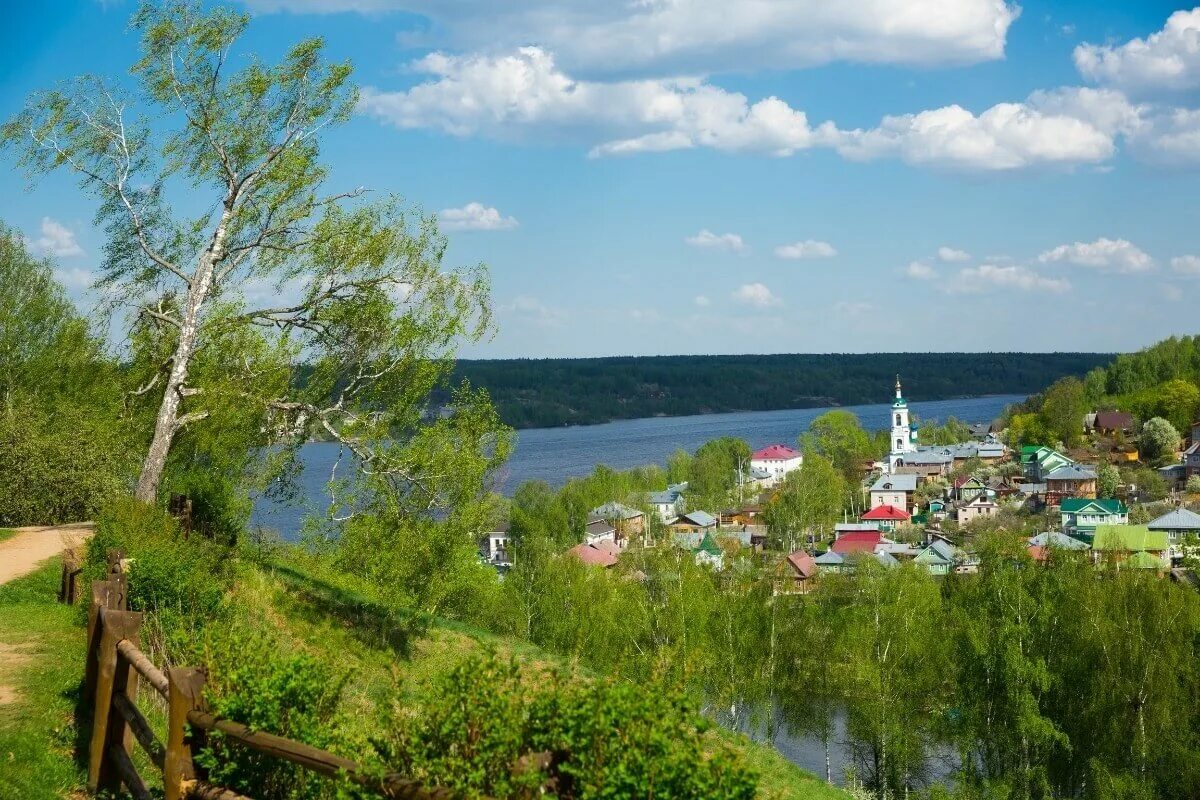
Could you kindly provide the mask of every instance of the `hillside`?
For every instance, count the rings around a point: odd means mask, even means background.
[[[992,353],[808,354],[622,357],[565,359],[461,360],[454,376],[489,390],[504,422],[518,428],[600,423],[617,419],[865,404],[887,401],[897,372],[902,375],[911,400],[926,401],[981,395],[1033,393],[1067,375],[1080,376],[1111,361],[1113,355],[1098,353]]]

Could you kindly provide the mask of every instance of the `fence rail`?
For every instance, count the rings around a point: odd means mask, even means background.
[[[143,776],[138,773],[132,756],[136,744],[161,773],[165,800],[203,799],[208,800],[251,800],[225,788],[209,784],[193,755],[203,747],[209,733],[218,732],[224,739],[330,778],[349,780],[391,800],[447,800],[455,796],[450,790],[426,787],[400,775],[378,776],[353,761],[306,744],[261,731],[214,715],[204,702],[205,672],[202,668],[176,667],[161,672],[140,648],[141,613],[129,611],[125,562],[120,551],[109,551],[107,580],[92,582],[88,616],[84,698],[91,703],[93,724],[88,752],[88,788],[92,793],[126,791],[138,800],[149,800],[153,797]],[[139,684],[145,684],[167,703],[166,743],[159,740],[137,703]],[[72,603],[76,595],[66,588],[79,575],[81,561],[76,554],[70,562],[64,558],[61,600]]]

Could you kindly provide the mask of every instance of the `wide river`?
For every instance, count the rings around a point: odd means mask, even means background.
[[[651,463],[663,464],[671,453],[681,449],[691,452],[706,442],[724,436],[742,437],[755,449],[773,443],[795,444],[798,437],[816,417],[830,409],[815,408],[626,420],[597,425],[519,430],[515,451],[497,477],[497,489],[508,496],[525,480],[541,480],[558,487],[570,478],[587,475],[600,463],[620,470]],[[322,510],[328,501],[325,488],[338,455],[337,444],[319,443],[303,447],[302,498],[297,505],[279,505],[263,499],[256,503],[252,520],[253,525],[274,529],[287,538],[294,538],[308,509]],[[1005,406],[1025,399],[1020,395],[1005,395],[963,399],[911,403],[912,410],[922,420],[943,421],[952,416],[969,423],[995,420]],[[857,414],[866,429],[875,430],[889,427],[890,404],[843,407]]]

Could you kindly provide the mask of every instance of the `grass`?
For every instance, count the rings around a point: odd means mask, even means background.
[[[0,703],[0,800],[35,800],[82,796],[86,775],[74,759],[78,742],[75,718],[83,669],[85,644],[77,609],[58,604],[55,598],[60,575],[60,564],[57,558],[35,572],[0,586],[0,682],[7,702]]]
[[[563,661],[522,640],[499,636],[458,623],[431,618],[387,615],[364,593],[335,576],[317,575],[293,564],[278,563],[261,566],[239,561],[232,599],[236,607],[263,614],[268,625],[280,635],[285,645],[337,665],[337,671],[344,676],[343,719],[367,721],[377,719],[377,710],[399,682],[405,697],[415,700],[423,697],[436,679],[467,656],[488,650],[516,658],[536,674],[539,668],[568,669]],[[0,706],[0,800],[31,800],[84,797],[85,772],[78,757],[87,741],[80,738],[76,719],[85,650],[79,609],[59,605],[55,599],[60,568],[57,558],[34,573],[0,587],[0,687],[7,687],[13,696]],[[745,752],[748,763],[761,775],[759,795],[765,800],[844,800],[849,796],[791,764],[772,748],[727,732],[720,736]],[[146,691],[138,702],[161,738],[162,715]],[[160,784],[156,772],[142,757],[136,757],[140,771],[152,785]]]
[[[0,542],[4,541],[11,538],[16,535],[16,530],[0,528]]]

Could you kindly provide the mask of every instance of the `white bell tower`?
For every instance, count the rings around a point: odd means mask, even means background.
[[[888,459],[889,471],[894,471],[898,462],[905,454],[916,450],[916,432],[911,423],[907,403],[902,394],[901,384],[899,375],[897,375],[895,387],[895,398],[892,404],[891,414],[890,454]]]

